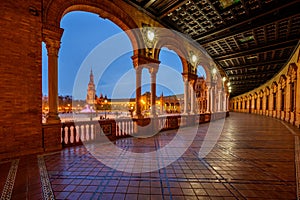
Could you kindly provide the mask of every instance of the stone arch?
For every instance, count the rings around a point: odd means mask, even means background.
[[[269,86],[266,86],[264,90],[264,92],[267,96],[268,94],[269,96],[270,90]]]
[[[103,0],[89,1],[83,0],[73,1],[57,0],[53,0],[48,2],[48,4],[44,5],[43,20],[43,30],[45,28],[54,30],[55,33],[60,27],[60,22],[64,15],[70,12],[75,11],[83,11],[90,12],[95,14],[99,14],[100,17],[109,19],[126,32],[132,44],[134,50],[134,54],[137,54],[137,52],[142,43],[141,42],[141,38],[137,30],[133,32],[129,30],[134,29],[139,27],[134,21],[125,11],[121,9],[120,5],[108,0]]]
[[[285,75],[281,75],[279,79],[279,83],[281,88],[284,88],[286,85],[286,81],[287,79]]]
[[[271,87],[273,91],[273,93],[277,91],[277,89],[278,85],[276,81],[272,81],[274,82],[271,84]]]
[[[264,94],[264,92],[262,88],[259,92],[259,96],[262,97]]]
[[[157,41],[156,47],[154,53],[154,58],[158,60],[161,49],[164,47],[168,48],[169,50],[173,50],[179,57],[181,61],[182,65],[182,73],[188,73],[188,62],[186,58],[188,57],[188,54],[185,48],[173,37],[160,37],[158,43]]]
[[[288,77],[289,75],[291,81],[292,83],[295,79],[296,81],[297,75],[297,68],[298,68],[296,64],[295,63],[291,63],[288,68],[287,75]]]

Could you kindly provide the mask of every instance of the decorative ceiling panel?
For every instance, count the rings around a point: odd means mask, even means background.
[[[145,13],[157,19],[163,24],[168,27],[187,34],[205,48],[210,55],[221,68],[225,71],[232,83],[232,92],[231,96],[235,96],[244,93],[261,85],[277,73],[284,65],[288,60],[299,41],[300,37],[300,0],[185,0],[181,1],[177,0],[124,0],[144,11]]]

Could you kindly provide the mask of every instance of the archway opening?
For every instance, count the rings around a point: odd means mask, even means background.
[[[173,114],[180,113],[183,108],[183,97],[184,91],[182,74],[183,70],[183,65],[180,58],[176,52],[165,47],[160,50],[159,56],[159,60],[161,61],[159,69],[157,75],[157,93],[160,97],[164,103],[161,103],[160,109],[162,114]],[[174,105],[181,105],[175,107]],[[172,104],[174,106],[168,106]]]
[[[58,89],[59,101],[58,110],[62,121],[67,120],[73,116],[66,116],[67,113],[81,112],[87,105],[88,85],[90,81],[90,74],[92,73],[94,77],[94,94],[91,95],[95,97],[93,108],[89,107],[92,110],[99,110],[98,114],[101,115],[105,106],[98,106],[98,102],[102,103],[107,101],[98,101],[100,97],[104,97],[108,100],[112,97],[112,91],[114,90],[115,84],[120,78],[124,74],[133,68],[131,56],[134,54],[130,40],[121,28],[111,21],[107,19],[99,18],[99,15],[93,13],[80,11],[73,11],[66,14],[61,20],[61,26],[64,30],[61,40],[61,45],[58,58]],[[117,56],[108,66],[103,66],[104,55],[99,54],[98,56],[93,59],[87,59],[87,57],[95,51],[95,48],[111,38],[111,37],[122,33],[125,35],[122,46],[123,45],[127,46],[131,50],[124,55]],[[47,83],[48,83],[47,62],[47,51],[43,43],[43,94],[47,94],[48,90]],[[82,75],[83,87],[76,87],[76,91],[74,94],[74,87],[75,79]],[[101,75],[97,72],[101,67],[103,72]],[[105,109],[108,110],[112,106],[106,105]],[[116,53],[110,48],[111,54]],[[96,114],[95,118],[100,118]],[[112,48],[118,48],[116,45]]]

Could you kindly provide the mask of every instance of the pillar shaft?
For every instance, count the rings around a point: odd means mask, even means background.
[[[212,114],[215,110],[214,111],[215,105],[215,93],[214,95],[215,91],[215,88],[213,87],[211,87],[210,98],[210,111]]]
[[[188,114],[188,107],[189,91],[188,80],[187,78],[183,78],[184,82],[184,112],[182,113],[187,114]]]
[[[156,80],[157,68],[150,68],[149,70],[151,78],[151,115],[152,117],[156,116]]]
[[[191,80],[189,81],[190,87],[190,97],[191,107],[190,112],[191,114],[195,114],[195,104],[196,106],[195,99],[195,89],[194,91],[195,80]]]
[[[135,101],[136,105],[135,104],[136,108],[136,116],[139,117],[141,116],[141,103],[140,105],[141,97],[141,84],[142,80],[141,82],[142,76],[142,67],[138,67],[134,70],[136,70],[136,97]]]
[[[209,85],[207,88],[207,103],[206,107],[207,105],[206,109],[208,109],[205,111],[209,113],[211,111],[210,107],[211,101],[211,94],[210,96],[211,92],[211,88]]]
[[[50,38],[46,38],[45,41],[48,54],[48,93],[49,111],[49,115],[47,121],[47,123],[59,123],[60,121],[59,117],[58,116],[58,54],[60,47],[60,42],[61,41]]]

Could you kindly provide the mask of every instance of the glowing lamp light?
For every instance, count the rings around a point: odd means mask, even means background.
[[[230,86],[232,84],[229,82],[228,81],[227,86]]]
[[[215,74],[217,73],[217,70],[214,68],[213,67],[212,73]]]
[[[153,41],[155,36],[154,32],[152,30],[148,30],[147,33],[147,38],[150,40],[148,41]]]
[[[192,55],[192,62],[196,62],[197,60],[197,56],[196,55]]]
[[[229,89],[230,90],[233,88],[230,86]]]
[[[222,80],[224,83],[226,81],[226,77],[223,77]]]

